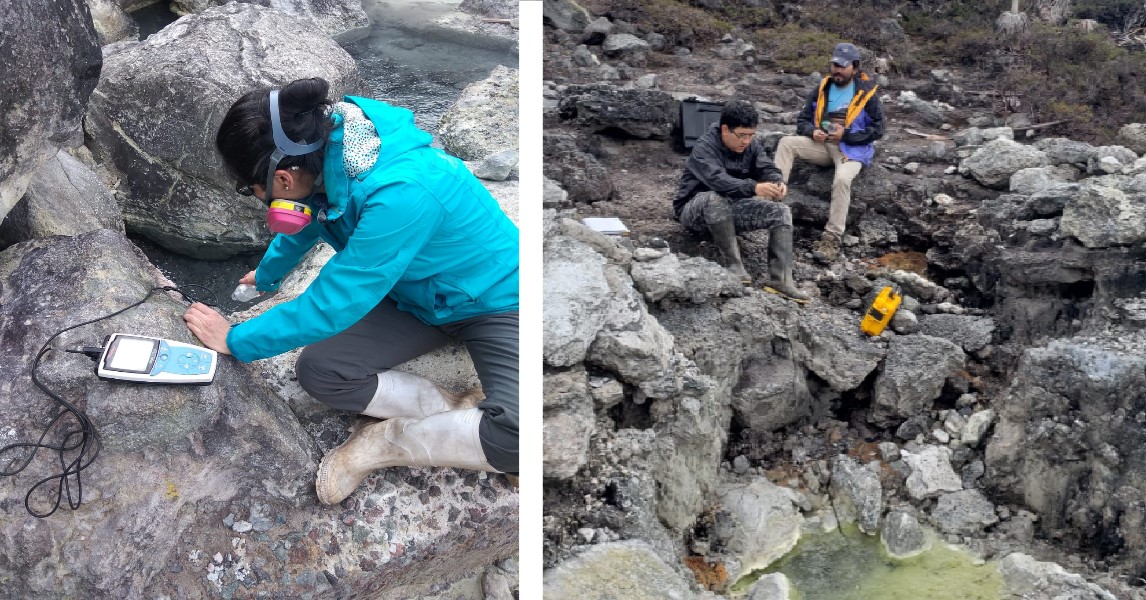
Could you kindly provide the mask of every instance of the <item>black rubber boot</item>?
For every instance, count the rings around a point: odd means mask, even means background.
[[[791,226],[778,226],[770,230],[768,252],[769,285],[783,294],[796,300],[808,300],[809,296],[797,288],[792,273],[794,258]]]
[[[735,225],[731,217],[719,221],[711,222],[707,224],[717,246],[725,259],[727,268],[740,278],[745,285],[750,285],[753,280],[744,268],[741,258],[736,237]]]

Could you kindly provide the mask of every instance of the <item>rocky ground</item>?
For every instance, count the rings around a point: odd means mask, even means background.
[[[992,559],[1019,551],[1082,573],[1107,591],[1068,585],[1043,572],[1037,592],[1007,576],[1010,592],[1029,597],[1146,597],[1146,547],[1140,544],[1143,488],[1130,473],[1146,447],[1134,424],[1145,407],[1139,392],[1115,391],[1140,379],[1146,221],[1140,207],[1146,165],[1141,125],[1131,125],[1101,146],[1069,140],[1070,129],[1035,128],[1025,115],[1006,113],[988,90],[989,73],[938,68],[917,81],[877,72],[889,128],[873,164],[856,179],[843,260],[824,266],[811,261],[810,247],[826,219],[830,172],[800,165],[790,181],[798,253],[795,277],[816,299],[802,307],[758,290],[742,290],[711,262],[719,256],[709,240],[687,233],[671,217],[671,200],[686,154],[679,139],[679,100],[753,100],[762,116],[760,134],[771,148],[793,127],[805,94],[820,78],[780,73],[754,48],[731,35],[711,47],[668,47],[660,34],[551,3],[546,34],[546,354],[546,591],[568,588],[596,560],[645,561],[651,552],[667,566],[665,578],[651,578],[641,593],[718,590],[791,548],[789,534],[763,544],[716,525],[769,506],[774,531],[800,531],[791,520],[856,521],[861,530],[895,539],[887,527],[908,517]],[[857,332],[863,298],[893,281],[909,296],[888,333],[871,341]],[[625,239],[598,237],[575,222],[586,216],[617,216],[632,230]],[[766,232],[741,236],[747,269],[756,277],[766,274]]]

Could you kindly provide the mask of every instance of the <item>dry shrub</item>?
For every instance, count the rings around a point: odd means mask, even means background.
[[[679,0],[586,0],[581,4],[593,14],[606,16],[613,20],[619,19],[636,25],[640,30],[655,32],[665,36],[669,45],[704,46],[712,43],[731,30],[733,25],[712,12],[706,11]]]

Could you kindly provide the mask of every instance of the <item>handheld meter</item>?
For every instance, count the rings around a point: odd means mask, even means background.
[[[102,354],[97,360],[96,374],[102,380],[120,380],[144,383],[208,385],[213,382],[218,361],[216,351],[175,341],[145,336],[117,333],[111,335],[105,343]]]

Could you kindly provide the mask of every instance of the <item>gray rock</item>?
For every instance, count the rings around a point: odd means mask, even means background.
[[[657,74],[652,73],[648,73],[635,80],[634,85],[639,88],[644,89],[656,89],[659,85],[659,78]]]
[[[961,475],[962,484],[965,489],[973,489],[978,487],[978,482],[985,473],[985,464],[980,460],[974,460],[962,468]]]
[[[1112,188],[1083,184],[1077,197],[1065,205],[1059,227],[1062,232],[1077,239],[1087,248],[1102,248],[1134,245],[1146,240],[1146,193],[1128,194]]]
[[[856,389],[879,364],[886,352],[860,332],[853,321],[836,320],[825,316],[825,318],[801,319],[797,324],[796,334],[793,340],[793,356],[808,369],[827,382],[834,391],[841,392]]]
[[[917,415],[911,416],[901,424],[896,430],[896,437],[905,440],[913,440],[918,436],[927,433],[930,423],[929,419],[924,415]]]
[[[1133,151],[1123,146],[1114,145],[1108,146],[1094,147],[1090,160],[1096,159],[1111,158],[1115,159],[1120,165],[1131,165],[1140,157]]]
[[[543,284],[544,327],[543,336],[544,357],[547,364],[558,367],[570,366],[584,361],[589,348],[607,320],[606,310],[611,302],[609,284],[605,277],[605,258],[583,243],[566,237],[547,240],[544,253]]]
[[[368,28],[370,24],[369,18],[361,5],[361,0],[277,0],[272,7],[277,11],[304,18],[318,24],[323,33],[332,37],[353,31]],[[172,12],[183,15],[201,13],[211,8],[224,5],[229,0],[171,0],[170,7]]]
[[[717,264],[699,257],[693,257],[680,261],[675,254],[670,253],[658,259],[646,262],[636,262],[631,267],[630,272],[637,289],[641,291],[646,301],[652,303],[668,297],[700,304],[718,296],[743,296],[743,285],[736,276],[726,269]]]
[[[1037,141],[1032,145],[1045,152],[1051,164],[1056,165],[1062,165],[1067,164],[1085,167],[1089,160],[1093,155],[1095,147],[1087,143],[1072,140],[1065,138],[1045,138]]]
[[[102,58],[96,33],[83,0],[62,0],[46,5],[34,2],[7,3],[0,21],[0,63],[10,67],[0,70],[0,85],[4,99],[0,107],[0,221],[22,197],[35,171],[62,147],[82,144],[81,122],[87,102],[100,77]]]
[[[517,596],[514,591],[517,586],[518,576],[517,572],[509,572],[501,566],[495,564],[488,566],[482,576],[481,587],[483,596],[482,600],[514,600]]]
[[[619,88],[604,84],[569,85],[559,105],[561,118],[574,125],[594,132],[614,127],[636,138],[668,139],[678,119],[678,102],[670,95],[661,91]]]
[[[543,471],[546,478],[565,479],[573,476],[586,463],[590,442],[595,429],[594,402],[589,393],[587,375],[582,368],[566,372],[546,374],[543,379],[544,416],[543,441]]]
[[[724,562],[731,583],[756,570],[765,568],[794,548],[799,539],[804,519],[797,505],[798,499],[792,490],[778,486],[760,477],[750,483],[733,483],[721,487],[717,495],[723,515],[716,519],[713,533],[723,546]]]
[[[497,181],[506,181],[517,167],[519,160],[519,154],[517,148],[503,150],[489,155],[474,169],[474,175],[484,180]]]
[[[1098,176],[1105,175],[1120,174],[1126,166],[1116,158],[1112,156],[1105,156],[1103,157],[1092,157],[1088,163],[1087,170],[1088,174]]]
[[[446,151],[464,160],[480,160],[490,155],[506,150],[518,148],[518,121],[515,117],[518,109],[518,70],[498,65],[486,79],[467,85],[459,98],[442,117],[437,133]]]
[[[0,225],[0,248],[32,239],[54,235],[72,236],[99,229],[112,229],[122,233],[124,229],[122,216],[113,195],[89,167],[62,150],[35,171],[22,200],[16,204]]]
[[[139,28],[135,20],[128,15],[116,0],[87,0],[87,4],[90,10],[93,24],[101,45],[105,45],[120,41],[129,40],[134,41],[138,38]]]
[[[566,208],[570,206],[569,197],[568,193],[563,189],[559,183],[547,177],[543,177],[543,208]]]
[[[886,463],[891,463],[900,460],[900,447],[894,442],[879,442],[878,447],[881,460]]]
[[[771,573],[761,577],[753,584],[748,593],[748,600],[787,600],[790,598],[792,586],[787,577],[782,573]]]
[[[1000,413],[984,455],[993,486],[1002,493],[1015,496],[1041,517],[1040,531],[1059,531],[1083,544],[1092,544],[1113,535],[1122,535],[1124,547],[1120,554],[1126,565],[1136,569],[1146,568],[1146,537],[1140,529],[1124,527],[1125,518],[1137,523],[1146,516],[1140,504],[1146,492],[1137,467],[1146,459],[1146,448],[1141,443],[1143,414],[1140,402],[1142,389],[1146,389],[1146,341],[1141,331],[1098,337],[1055,340],[1043,346],[1026,349],[1015,369],[1016,376],[995,406]]]
[[[732,407],[734,416],[747,427],[759,431],[774,431],[797,422],[802,419],[826,412],[826,407],[820,407],[807,387],[806,372],[800,364],[790,358],[771,356],[750,358],[743,367],[740,378],[732,392]]]
[[[543,23],[569,33],[581,33],[592,19],[588,12],[573,0],[543,0]]]
[[[606,17],[598,17],[590,22],[585,28],[582,34],[582,43],[588,45],[601,45],[612,32],[613,28],[613,23]]]
[[[973,414],[967,420],[960,435],[961,442],[968,447],[976,447],[981,444],[986,433],[995,420],[996,415],[993,410],[987,409]]]
[[[602,44],[602,51],[608,57],[624,61],[631,65],[640,66],[644,64],[646,56],[650,50],[650,46],[648,42],[631,34],[614,34],[609,35]]]
[[[518,3],[513,0],[462,0],[458,7],[458,9],[467,13],[489,18],[508,19],[519,18],[519,10]]]
[[[991,342],[993,332],[995,328],[994,320],[988,317],[978,317],[966,315],[937,314],[924,316],[921,321],[921,332],[926,335],[949,340],[957,344],[966,352],[974,352],[981,349]]]
[[[882,513],[882,488],[877,475],[854,459],[845,455],[837,456],[832,469],[830,491],[836,518],[841,524],[856,523],[861,531],[868,534],[878,533],[880,517]]]
[[[323,76],[331,83],[331,98],[356,90],[360,83],[354,60],[332,40],[316,30],[308,19],[246,3],[233,3],[180,19],[147,39],[108,56],[88,109],[85,127],[94,159],[121,182],[116,191],[127,228],[172,251],[203,259],[220,259],[244,252],[262,251],[271,237],[265,226],[265,205],[234,193],[234,182],[221,167],[213,140],[219,123],[233,101],[251,89],[270,84],[281,85],[302,77]],[[204,49],[246,47],[252,44],[259,45],[260,58],[252,68],[243,52],[215,54]],[[213,214],[227,214],[227,219],[203,218]],[[209,74],[211,85],[202,85],[204,74]],[[296,31],[287,37],[276,33],[281,31]]]
[[[1009,127],[981,128],[977,127],[971,127],[955,133],[952,137],[958,146],[979,146],[985,143],[998,139],[1014,140],[1014,136],[1013,129]]]
[[[569,202],[576,204],[589,204],[610,199],[615,191],[609,170],[592,155],[584,150],[573,135],[555,132],[545,134],[543,150],[543,171],[545,176],[556,181],[567,191]]]
[[[574,51],[571,56],[573,63],[578,66],[588,68],[594,68],[600,66],[600,61],[595,54],[584,45],[579,45]]]
[[[1060,215],[1068,202],[1077,195],[1080,188],[1079,184],[1073,183],[1051,183],[1027,197],[1020,216],[1024,218],[1043,217],[1052,217]]]
[[[932,401],[938,398],[947,377],[965,366],[965,354],[957,345],[944,339],[919,334],[907,336],[896,336],[889,345],[888,353],[874,386],[874,399],[871,420],[883,427],[928,410]]]
[[[1031,195],[1062,182],[1070,182],[1077,179],[1077,170],[1073,167],[1068,165],[1058,166],[1050,166],[1021,169],[1011,176],[1009,183],[1009,190],[1014,194]]]
[[[916,518],[910,514],[899,510],[891,510],[888,514],[881,532],[881,543],[886,553],[893,559],[902,560],[908,559],[928,551],[931,547],[931,540]]]
[[[999,570],[1002,575],[1008,591],[1016,597],[1081,600],[1116,600],[1116,596],[1097,586],[1086,581],[1082,576],[1068,572],[1056,563],[1036,561],[1033,557],[1016,552],[1008,555],[999,561]]]
[[[605,316],[606,321],[589,348],[586,361],[608,369],[618,375],[621,380],[637,387],[649,398],[665,398],[678,391],[673,362],[673,338],[655,318],[650,315],[627,274],[614,266],[606,270],[606,277],[609,282],[611,302]]]
[[[545,598],[555,600],[582,600],[600,596],[603,590],[610,590],[618,597],[635,600],[662,600],[669,597],[690,600],[696,597],[685,578],[662,560],[648,543],[636,539],[594,545],[544,573],[542,590]]]
[[[608,409],[623,401],[626,397],[624,387],[619,381],[610,377],[591,377],[589,380],[589,392],[593,399],[598,409]]]
[[[319,456],[343,439],[353,417],[328,409],[321,424],[309,418],[304,426],[258,363],[247,365],[228,360],[211,386],[134,386],[102,382],[91,376],[91,363],[85,357],[61,353],[44,359],[39,378],[65,398],[87,398],[85,408],[97,423],[103,446],[91,469],[84,473],[84,506],[68,515],[76,530],[50,532],[51,520],[13,520],[0,527],[1,543],[23,548],[11,567],[28,575],[7,585],[13,597],[36,598],[45,590],[115,588],[123,597],[174,596],[214,597],[220,591],[203,573],[214,552],[233,552],[235,531],[221,523],[221,514],[242,515],[259,532],[260,516],[274,515],[274,525],[259,533],[277,541],[291,536],[291,552],[274,553],[275,543],[249,543],[242,549],[244,559],[272,573],[291,571],[291,554],[346,556],[339,582],[350,595],[426,595],[440,582],[448,582],[516,552],[517,499],[501,476],[472,477],[449,469],[387,469],[372,475],[338,512],[318,506],[312,493]],[[11,426],[30,435],[40,429],[39,414],[26,408],[42,402],[42,392],[28,384],[31,356],[56,329],[106,314],[144,296],[149,287],[168,283],[135,246],[115,231],[101,230],[76,236],[36,239],[0,254],[0,323],[27,322],[18,330],[6,328],[5,352],[0,353],[0,402]],[[73,343],[98,342],[107,331],[126,330],[195,343],[182,321],[185,303],[164,293],[114,319],[75,330]],[[53,561],[54,543],[77,548],[89,542],[117,549],[79,571]],[[293,598],[307,594],[306,583],[290,578],[261,581],[260,588]],[[359,562],[377,547],[378,538],[405,549],[385,563]],[[103,294],[69,293],[41,294],[38,304],[14,301],[13,295],[48,289],[107,291]],[[221,558],[215,569],[227,582],[234,581],[239,565]],[[21,508],[25,491],[15,484],[2,493],[3,501]],[[392,529],[388,511],[410,516],[416,525],[399,531]],[[322,542],[311,541],[304,529],[285,523],[310,523],[327,531]],[[399,580],[413,568],[438,580],[422,583]],[[483,548],[466,550],[464,541],[469,534],[481,535]],[[138,578],[139,572],[164,573],[160,580]]]
[[[650,49],[655,52],[663,52],[667,47],[667,40],[665,36],[659,33],[651,32],[646,34],[644,39],[650,44]]]
[[[977,490],[962,490],[957,492],[940,495],[931,515],[940,529],[949,534],[970,535],[981,535],[984,529],[998,522],[994,505]]]
[[[1045,153],[1036,148],[1004,139],[996,139],[985,144],[960,163],[958,172],[969,175],[985,186],[997,189],[1005,189],[1009,184],[1010,179],[1013,174],[1024,168],[1047,166],[1049,161]]]
[[[1118,131],[1118,142],[1139,155],[1146,155],[1146,124],[1140,123],[1132,123],[1124,126]]]
[[[864,245],[878,246],[898,243],[898,234],[891,220],[881,214],[873,212],[867,212],[861,218],[857,225],[860,240]]]
[[[914,92],[908,91],[902,91],[898,97],[898,104],[915,113],[918,118],[928,125],[934,127],[938,127],[947,121],[948,117],[945,108],[933,102],[926,101],[918,97]]]
[[[901,455],[904,462],[912,469],[906,481],[906,487],[909,494],[915,500],[937,497],[945,492],[953,492],[962,490],[962,481],[950,465],[951,449],[942,446],[926,445],[917,453],[902,450]]]
[[[903,308],[899,308],[894,315],[890,323],[892,330],[901,335],[908,335],[920,332],[920,323],[916,315],[912,312]]]

